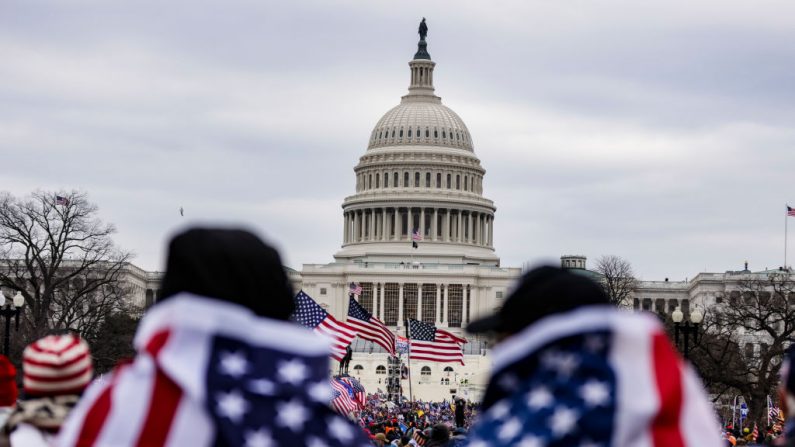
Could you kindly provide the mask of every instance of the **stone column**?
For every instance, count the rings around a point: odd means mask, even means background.
[[[385,206],[383,209],[382,207],[382,232],[380,240],[385,241],[387,240],[388,229],[388,225],[387,210]]]
[[[420,220],[419,227],[418,229],[424,240],[425,234],[425,208],[423,207],[421,208],[420,209]]]
[[[420,321],[422,320],[421,315],[422,317],[422,296],[423,292],[422,283],[418,283],[417,286],[418,286],[417,291],[418,291],[417,300],[417,314],[415,318]]]
[[[399,283],[398,307],[398,319],[397,326],[403,326],[404,316],[404,283]]]
[[[462,210],[458,210],[457,227],[458,232],[457,234],[456,241],[460,243],[463,242],[463,217]]]
[[[474,240],[473,233],[473,216],[472,211],[468,212],[468,225],[466,242],[469,243],[473,241]]]
[[[358,218],[357,213],[355,210],[351,212],[352,222],[352,242],[357,242],[357,232]]]
[[[399,234],[399,227],[400,229],[399,220],[400,217],[399,208],[395,206],[394,211],[393,221],[394,227],[394,240],[399,240],[400,235]]]
[[[445,213],[445,223],[443,226],[443,239],[446,243],[450,241],[451,219],[450,209],[448,208]]]
[[[448,314],[449,316],[449,284],[445,286],[444,293],[444,309]],[[443,316],[442,317],[442,321],[446,322],[446,324],[450,324],[449,323],[448,319]]]
[[[437,236],[438,214],[438,209],[434,207],[433,212],[432,222],[431,229],[432,235],[431,240],[435,241],[437,240]]]
[[[343,244],[347,244],[348,238],[348,214],[344,212],[343,217]]]
[[[488,244],[489,246],[493,246],[493,223],[494,217],[490,215],[489,222],[489,227]]]
[[[441,298],[441,285],[437,283],[436,288],[436,300],[435,305],[436,303],[435,312],[435,325],[439,325],[440,324],[442,320],[440,319],[441,313],[440,315],[441,308],[440,310]],[[445,294],[446,292],[446,287],[445,289]]]
[[[375,225],[375,209],[370,209],[369,225],[367,226],[369,227],[368,234],[368,240],[375,240],[375,234],[374,234],[376,226]]]

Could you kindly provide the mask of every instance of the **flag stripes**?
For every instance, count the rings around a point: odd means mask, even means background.
[[[438,329],[433,325],[416,320],[409,319],[408,324],[409,331],[410,359],[417,360],[450,363],[459,363],[464,366],[464,359],[461,345],[467,342],[466,339],[458,337],[449,332]]]
[[[357,334],[357,330],[345,323],[336,320],[332,315],[328,313],[316,302],[308,295],[301,290],[296,296],[296,308],[294,313],[292,319],[302,325],[311,328],[316,333],[326,337],[330,341],[332,350],[331,357],[339,361],[346,355],[346,347],[350,344]]]
[[[382,322],[373,316],[365,309],[351,296],[349,302],[348,318],[346,323],[357,331],[360,338],[372,341],[380,345],[391,355],[395,355],[395,336]]]

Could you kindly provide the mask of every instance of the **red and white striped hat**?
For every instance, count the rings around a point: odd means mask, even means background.
[[[92,361],[87,343],[77,335],[72,334],[47,336],[27,346],[23,353],[23,382],[24,390],[27,394],[37,396],[74,394],[82,392],[92,379],[93,373]]]

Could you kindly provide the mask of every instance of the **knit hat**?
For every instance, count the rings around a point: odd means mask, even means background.
[[[93,373],[92,361],[87,343],[77,335],[72,334],[47,336],[27,346],[23,353],[23,382],[24,390],[28,395],[37,396],[76,394],[82,392],[92,379]]]
[[[16,382],[16,369],[14,366],[6,356],[0,355],[0,407],[10,407],[15,405],[18,397],[18,390]]]

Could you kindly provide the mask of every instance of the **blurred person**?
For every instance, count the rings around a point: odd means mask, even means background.
[[[483,411],[469,434],[471,446],[543,445],[547,446],[604,445],[626,447],[639,445],[713,447],[722,445],[719,427],[700,381],[674,350],[657,318],[649,314],[624,311],[608,304],[608,298],[598,284],[584,276],[555,267],[541,267],[525,273],[498,313],[472,322],[466,329],[471,333],[491,333],[498,341],[493,351],[493,371],[483,399]]]
[[[425,447],[445,447],[449,444],[450,436],[449,428],[444,424],[437,424],[432,427],[428,442],[425,445]]]
[[[64,334],[47,336],[28,345],[23,352],[23,397],[9,416],[4,428],[12,447],[39,447],[50,446],[84,390],[93,378],[93,364],[88,344],[76,334]]]
[[[465,413],[466,415],[465,408],[466,404],[463,398],[457,398],[455,405],[455,423],[456,427],[461,427],[461,428],[465,427]]]
[[[62,446],[123,446],[292,445],[364,446],[369,444],[361,429],[333,412],[328,405],[331,395],[328,373],[329,345],[312,332],[288,320],[295,307],[293,292],[277,252],[254,235],[244,230],[192,229],[173,237],[169,245],[166,270],[162,284],[162,298],[144,315],[135,337],[136,356],[131,364],[117,368],[108,380],[89,389],[60,434],[58,444]]]

